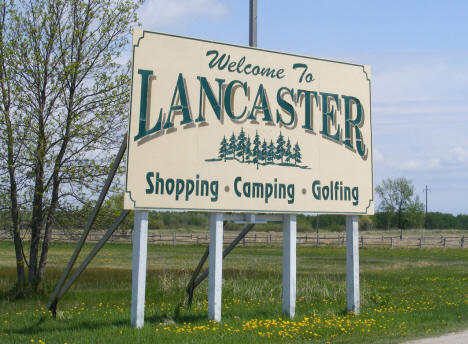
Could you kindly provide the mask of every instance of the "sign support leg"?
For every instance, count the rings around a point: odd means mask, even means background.
[[[122,141],[119,151],[113,163],[111,170],[108,175],[92,213],[91,214],[87,221],[83,232],[81,236],[70,260],[57,285],[47,304],[47,308],[52,311],[55,317],[57,305],[59,299],[59,293],[61,293],[62,288],[72,269],[84,245],[91,228],[94,223],[105,197],[106,196],[114,177],[125,152],[127,147],[127,134],[125,134]]]
[[[283,313],[292,318],[295,316],[296,292],[296,215],[284,215],[283,224],[283,296],[282,307]]]
[[[135,211],[134,218],[134,222],[132,250],[132,287],[131,310],[131,326],[138,328],[142,328],[144,323],[145,284],[146,280],[147,245],[148,225],[148,211]]]
[[[204,263],[207,258],[209,254],[209,247],[208,247],[193,274],[191,279],[186,288],[188,295],[188,300],[187,304],[190,306],[192,302],[193,294],[194,289],[208,276],[209,269],[205,270],[200,276],[198,276]],[[234,248],[247,234],[255,225],[252,223],[245,226],[243,230],[239,234],[223,252],[223,260]],[[227,221],[224,221],[225,224]]]
[[[223,241],[223,213],[212,213],[210,216],[210,232],[209,255],[209,271],[208,294],[208,318],[214,320],[217,322],[221,322],[222,289],[222,275]]]
[[[347,279],[347,310],[359,315],[360,309],[360,298],[359,275],[359,250],[358,227],[358,216],[346,216],[346,236],[347,240],[346,257]]]

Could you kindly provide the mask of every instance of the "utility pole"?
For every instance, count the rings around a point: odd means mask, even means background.
[[[249,21],[249,46],[252,47],[257,47],[257,0],[250,0]]]
[[[426,230],[427,228],[427,210],[428,198],[427,194],[428,196],[428,191],[430,191],[430,190],[427,185],[426,185],[424,189],[423,188],[423,192],[425,192],[425,222],[424,226]]]

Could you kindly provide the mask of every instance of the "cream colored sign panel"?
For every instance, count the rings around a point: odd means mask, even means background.
[[[192,210],[245,212],[373,214],[372,152],[370,94],[370,69],[365,66],[331,61],[136,30],[133,39],[133,74],[131,107],[129,125],[125,204],[125,209]]]

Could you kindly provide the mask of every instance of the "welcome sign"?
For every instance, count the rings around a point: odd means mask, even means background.
[[[186,210],[236,212],[287,213],[312,213],[373,214],[372,151],[370,93],[370,71],[367,66],[331,61],[144,31],[135,29],[133,37],[132,93],[128,134],[128,152],[124,209]]]

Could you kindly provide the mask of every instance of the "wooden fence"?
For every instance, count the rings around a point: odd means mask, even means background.
[[[402,240],[397,236],[388,236],[366,235],[364,234],[359,237],[361,248],[381,247],[394,248],[400,247],[405,248],[413,247],[416,248],[465,248],[465,236],[403,236]],[[148,239],[149,244],[186,245],[207,245],[209,242],[209,234],[163,233],[149,230]],[[297,242],[298,246],[310,246],[321,247],[325,246],[338,247],[344,247],[346,244],[346,237],[345,233],[335,234],[312,234],[298,233],[297,238]],[[261,245],[267,246],[276,245],[281,245],[283,240],[282,232],[254,232],[249,234],[238,244],[242,246]],[[77,232],[75,233],[54,233],[52,236],[52,242],[77,242],[82,234]],[[119,243],[130,243],[132,239],[131,233],[114,233],[108,242]],[[98,242],[104,233],[104,232],[89,233],[87,242]],[[225,244],[232,242],[238,233],[224,232],[224,239]],[[5,231],[0,231],[0,240],[12,240],[10,234]],[[26,240],[30,239],[26,233],[23,237]]]

